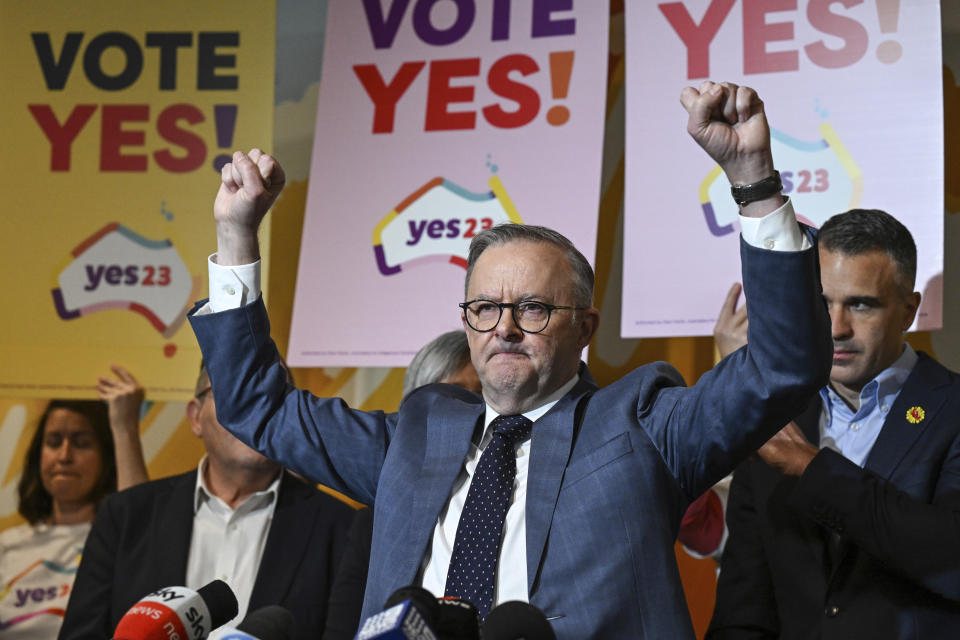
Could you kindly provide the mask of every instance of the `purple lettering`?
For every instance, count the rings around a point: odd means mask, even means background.
[[[457,15],[452,25],[444,29],[436,29],[431,22],[431,12],[435,4],[442,0],[418,0],[413,13],[413,26],[416,33],[427,44],[438,46],[448,45],[456,42],[463,38],[472,26],[475,16],[476,9],[473,0],[447,0],[455,3],[457,10]]]
[[[575,19],[571,18],[553,20],[551,13],[561,11],[570,11],[573,7],[573,0],[534,0],[533,4],[531,36],[535,38],[540,37],[570,35],[575,34]]]
[[[388,48],[392,45],[398,31],[400,23],[410,0],[393,0],[390,4],[386,18],[383,16],[380,0],[362,0],[368,25],[375,48],[379,49]]]

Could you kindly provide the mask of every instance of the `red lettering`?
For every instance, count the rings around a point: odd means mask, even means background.
[[[373,133],[392,133],[394,125],[396,104],[425,65],[425,62],[406,62],[399,69],[389,84],[385,84],[379,71],[375,64],[355,65],[353,69],[374,105]]]
[[[63,125],[61,126],[49,105],[32,104],[27,107],[51,144],[50,171],[66,171],[70,170],[72,143],[95,111],[97,105],[85,104],[76,105]]]
[[[767,42],[781,42],[785,40],[793,40],[793,22],[767,22],[767,14],[779,11],[788,11],[797,9],[797,0],[743,0],[743,73],[772,73],[776,71],[796,71],[799,67],[799,55],[796,50],[767,52]]]
[[[822,39],[804,47],[806,54],[813,63],[820,67],[832,69],[845,67],[856,63],[866,54],[868,47],[868,34],[864,26],[854,19],[830,12],[830,7],[836,2],[847,8],[862,4],[863,0],[810,0],[807,9],[807,16],[811,26],[821,32],[841,38],[846,42],[840,49],[829,49]]]
[[[158,118],[157,127],[158,132],[163,139],[185,150],[186,154],[182,157],[177,157],[167,149],[155,152],[152,157],[161,168],[173,173],[183,173],[192,171],[202,166],[206,158],[207,152],[206,146],[202,138],[188,130],[177,127],[179,121],[183,120],[190,124],[196,124],[205,121],[203,113],[196,106],[188,104],[176,104],[168,107],[161,112]]]
[[[143,154],[122,154],[121,149],[125,146],[144,146],[146,133],[142,130],[127,130],[122,127],[127,122],[146,122],[149,118],[149,105],[103,105],[100,156],[100,171],[138,171],[142,172],[147,170],[147,156]]]
[[[480,58],[468,58],[466,59],[438,60],[431,62],[428,89],[425,124],[425,131],[475,129],[476,113],[472,111],[449,112],[448,107],[451,103],[471,102],[474,97],[474,86],[450,86],[451,79],[457,77],[472,77],[480,74]]]
[[[514,128],[526,125],[536,117],[540,107],[540,99],[536,90],[528,85],[510,79],[509,74],[515,70],[525,77],[540,70],[535,60],[524,54],[512,54],[497,60],[490,68],[487,75],[488,86],[492,92],[499,96],[516,102],[518,106],[514,111],[506,111],[498,104],[491,104],[482,109],[483,115],[492,126],[503,128]]]
[[[743,16],[744,74],[750,74],[798,70],[798,52],[794,50],[767,52],[767,43],[792,40],[794,36],[793,22],[766,23],[766,14],[780,11],[797,10],[797,0],[743,0]]]
[[[687,48],[687,79],[709,77],[709,47],[724,21],[729,14],[736,0],[712,0],[699,25],[695,23],[682,2],[662,3],[658,7]]]

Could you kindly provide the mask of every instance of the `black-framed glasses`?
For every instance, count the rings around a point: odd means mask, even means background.
[[[500,323],[504,308],[510,308],[514,322],[524,333],[539,333],[545,330],[549,323],[552,312],[558,310],[585,310],[585,307],[560,306],[537,301],[525,301],[517,303],[499,303],[487,300],[478,299],[461,303],[457,305],[463,310],[468,326],[476,332],[490,332]]]
[[[207,394],[212,392],[212,386],[208,386],[198,393],[196,393],[194,397],[198,400],[202,402],[204,398]]]

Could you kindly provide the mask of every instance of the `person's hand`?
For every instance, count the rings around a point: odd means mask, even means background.
[[[136,432],[139,427],[139,413],[144,397],[144,390],[132,374],[119,365],[110,365],[115,377],[101,376],[97,379],[96,390],[99,398],[107,403],[110,423],[111,427],[115,432],[120,431],[127,433],[131,431]]]
[[[748,322],[747,309],[745,304],[738,309],[737,305],[742,286],[736,282],[730,289],[721,307],[713,332],[715,343],[721,357],[725,357],[747,344],[747,336]]]
[[[810,462],[818,454],[818,449],[807,440],[795,422],[790,422],[761,447],[757,453],[766,464],[785,475],[798,476],[802,474]]]
[[[716,83],[705,80],[697,90],[690,86],[683,89],[680,99],[689,116],[687,130],[697,143],[722,167],[732,184],[750,184],[772,175],[774,169],[770,147],[770,131],[763,108],[763,103],[753,89],[729,83]]]
[[[285,184],[285,174],[279,163],[271,156],[253,148],[247,155],[237,150],[233,155],[232,161],[224,165],[221,172],[221,183],[214,205],[214,215],[217,225],[218,248],[217,263],[223,265],[249,264],[259,259],[259,246],[257,242],[257,233],[262,220],[281,192]]]
[[[753,184],[773,175],[774,167],[770,143],[770,132],[762,102],[753,89],[729,83],[720,84],[706,81],[697,89],[690,87],[683,88],[680,99],[688,114],[687,130],[694,139],[722,168],[731,184],[738,185]],[[741,208],[741,216],[762,217],[782,205],[784,201],[782,195],[777,194],[768,198],[750,203]]]

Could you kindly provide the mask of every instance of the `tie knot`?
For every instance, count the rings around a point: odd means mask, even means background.
[[[491,425],[495,433],[500,435],[511,444],[515,444],[524,441],[530,434],[533,423],[527,418],[521,415],[512,415],[506,416],[502,415],[497,417],[492,421]]]

